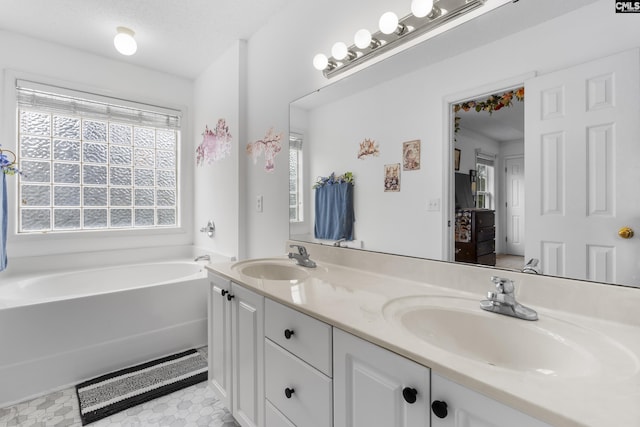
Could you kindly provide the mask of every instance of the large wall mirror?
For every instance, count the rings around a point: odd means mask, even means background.
[[[290,239],[439,260],[489,265],[509,269],[614,284],[640,286],[640,174],[637,138],[640,133],[640,56],[637,45],[619,46],[623,35],[639,33],[630,20],[621,20],[601,2],[563,2],[564,10],[558,10],[556,1],[538,7],[522,2],[507,5],[295,101],[290,104],[291,149],[290,154]],[[345,241],[315,237],[316,190],[311,188],[318,178],[351,173],[353,178],[354,235]],[[479,28],[490,29],[518,19],[522,24],[505,33],[476,38]],[[507,98],[507,106],[498,106],[494,95]],[[468,46],[460,47],[460,40],[469,40]]]

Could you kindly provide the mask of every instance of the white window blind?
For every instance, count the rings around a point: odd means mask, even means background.
[[[494,154],[485,153],[477,149],[476,152],[476,164],[481,164],[489,166],[494,166],[496,157],[496,155]]]
[[[181,112],[174,110],[167,109],[146,104],[137,104],[125,100],[105,97],[85,92],[80,92],[58,87],[48,86],[25,80],[18,80],[16,84],[18,108],[34,109],[44,112],[50,112],[112,121],[116,121],[146,126],[163,127],[169,129],[180,129],[181,121]]]

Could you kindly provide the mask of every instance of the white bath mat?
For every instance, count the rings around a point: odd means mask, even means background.
[[[76,386],[80,409],[80,415],[83,425],[88,424],[134,406],[206,380],[207,376],[207,359],[195,349],[187,351],[107,374],[82,383]]]

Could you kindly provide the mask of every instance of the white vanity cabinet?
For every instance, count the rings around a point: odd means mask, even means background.
[[[332,326],[271,300],[265,299],[265,376],[266,412],[266,427],[331,427],[333,423],[332,396]]]
[[[438,427],[551,427],[551,426],[530,416],[460,385],[432,372],[431,394],[432,406],[431,427]]]
[[[209,292],[209,380],[218,397],[232,413],[237,422],[244,427],[263,427],[264,421],[264,297],[232,282],[210,273],[209,278],[210,285]]]
[[[244,427],[541,427],[551,426],[495,400],[458,384],[409,359],[263,296],[220,276],[209,273],[209,381],[217,396],[231,411],[237,422]]]
[[[333,350],[334,354],[334,427],[422,427],[429,426],[430,414],[430,370],[425,367],[387,350],[338,329],[334,328]]]

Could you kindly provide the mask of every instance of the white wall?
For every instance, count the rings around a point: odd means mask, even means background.
[[[423,164],[432,178],[423,181],[421,206],[427,193],[442,191],[443,146],[447,139],[444,100],[481,88],[492,82],[501,87],[500,82],[533,72],[544,73],[637,46],[640,39],[640,28],[633,16],[615,14],[609,0],[601,0],[562,16],[412,72],[402,78],[411,82],[412,92],[389,93],[369,106],[384,109],[382,101],[397,106],[401,114],[385,116],[384,130],[392,132],[397,142],[421,138],[423,146]],[[346,2],[330,1],[305,6],[293,4],[249,40],[249,103],[248,130],[251,138],[259,137],[271,125],[286,131],[288,102],[327,83],[311,66],[311,59],[316,52],[329,50],[334,41],[341,39],[348,40],[356,29],[363,25],[375,26],[378,2],[369,9],[369,1]],[[247,200],[252,201],[257,194],[265,194],[265,211],[260,215],[248,209],[247,226],[249,236],[247,249],[250,256],[281,253],[287,234],[287,178],[285,160],[281,154],[277,171],[269,176],[250,164],[246,192]],[[424,127],[421,131],[406,129],[405,110],[400,107],[407,102],[420,104],[420,110],[408,113],[416,120],[420,120]],[[336,153],[333,169],[342,169],[354,157],[353,150],[345,148]],[[371,119],[371,129],[379,133],[383,131],[376,119]],[[387,8],[408,9],[404,2],[393,2]],[[365,221],[365,213],[356,211],[356,222]],[[399,70],[406,71],[401,61],[392,65]],[[475,27],[479,38],[483,35],[482,28]],[[431,239],[430,234],[420,239]],[[342,129],[347,135],[350,129]],[[497,30],[492,27],[487,32]]]
[[[27,77],[38,81],[151,104],[184,109],[182,142],[191,141],[190,113],[192,109],[193,83],[189,80],[113,60],[8,32],[0,31],[0,67],[3,83],[0,91],[0,140],[5,148],[15,149],[15,98],[12,77],[17,76]],[[182,226],[181,230],[153,231],[146,230],[105,232],[83,233],[81,237],[72,233],[20,236],[16,235],[16,209],[11,209],[9,221],[8,254],[10,258],[8,270],[11,269],[11,259],[17,257],[105,250],[110,250],[192,244],[193,240],[192,188],[193,184],[193,173],[191,167],[185,169],[179,178],[184,206],[181,219]],[[16,178],[9,178],[10,206],[16,206]],[[182,160],[186,159],[186,152],[182,151]]]
[[[462,126],[456,136],[455,148],[461,149],[460,173],[468,174],[470,169],[476,169],[476,149],[480,149],[482,153],[489,154],[494,154],[497,158],[500,153],[500,143],[463,127]]]
[[[244,154],[245,142],[241,139],[245,135],[241,132],[244,104],[239,95],[244,89],[244,71],[242,67],[246,53],[246,42],[239,41],[206,69],[194,82],[194,103],[193,138],[188,142],[189,152],[187,159],[189,168],[195,168],[194,205],[195,227],[197,231],[194,240],[198,247],[230,257],[237,257],[239,249],[239,209],[240,179],[239,160]],[[195,166],[195,149],[203,140],[202,134],[206,126],[213,130],[219,119],[225,119],[232,137],[231,156],[211,163],[206,162],[201,166]],[[198,231],[212,219],[216,228],[213,238],[209,238],[206,234]]]

